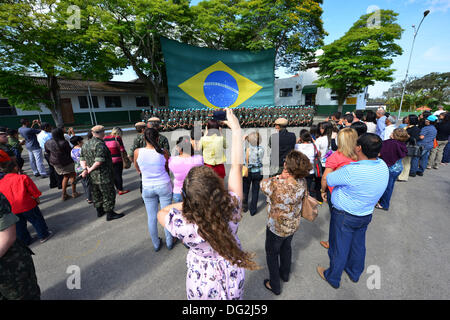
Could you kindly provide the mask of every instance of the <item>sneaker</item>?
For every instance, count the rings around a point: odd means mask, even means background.
[[[53,235],[53,232],[52,231],[48,231],[49,233],[49,235],[45,238],[40,240],[40,243],[43,243],[50,239]]]
[[[418,177],[419,176],[423,176],[423,172],[417,172]]]
[[[427,169],[431,169],[431,166],[427,166],[426,170]]]

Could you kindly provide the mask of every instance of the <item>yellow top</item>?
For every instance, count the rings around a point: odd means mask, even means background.
[[[202,147],[203,153],[204,163],[210,165],[217,165],[222,164],[226,162],[226,158],[224,149],[228,148],[227,147],[225,138],[223,136],[219,136],[216,134],[209,136],[205,136],[201,138],[200,143],[201,149]]]

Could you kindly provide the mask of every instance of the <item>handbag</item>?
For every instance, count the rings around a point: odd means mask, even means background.
[[[309,195],[309,193],[307,188],[306,186],[302,203],[301,216],[305,219],[311,222],[315,220],[318,215],[318,211],[319,201]],[[305,187],[306,185],[306,180],[305,182]]]
[[[416,140],[413,138],[412,137],[410,141],[407,145],[407,156],[412,157],[420,157],[422,154],[423,150],[423,146],[421,146],[416,144]]]
[[[121,156],[123,163],[123,168],[125,169],[129,169],[131,166],[131,162],[127,155],[126,150],[125,152],[121,152]],[[121,145],[119,141],[118,141],[116,137],[115,139],[118,145],[119,151],[121,146]]]
[[[314,175],[317,178],[321,178],[323,174],[323,168],[321,160],[319,156],[318,151],[314,143],[313,144],[315,151],[313,163]]]

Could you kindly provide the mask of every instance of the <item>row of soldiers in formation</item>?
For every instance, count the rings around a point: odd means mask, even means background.
[[[240,121],[241,127],[245,128],[260,127],[272,127],[277,118],[284,118],[288,120],[288,126],[308,126],[312,125],[314,113],[314,107],[310,106],[266,106],[253,108],[247,107],[234,108],[234,112]],[[172,131],[178,129],[182,129],[191,130],[196,122],[200,121],[204,126],[209,118],[211,120],[213,110],[209,108],[196,109],[158,108],[155,107],[150,110],[142,110],[141,118],[143,122],[147,122],[152,117],[158,117],[160,120],[160,131]]]

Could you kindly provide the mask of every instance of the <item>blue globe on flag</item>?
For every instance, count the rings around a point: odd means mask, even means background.
[[[239,95],[239,90],[237,82],[235,78],[227,72],[223,71],[215,71],[210,73],[205,80],[203,88],[206,99],[213,105],[220,108],[224,108],[229,106],[233,104],[237,99]]]

